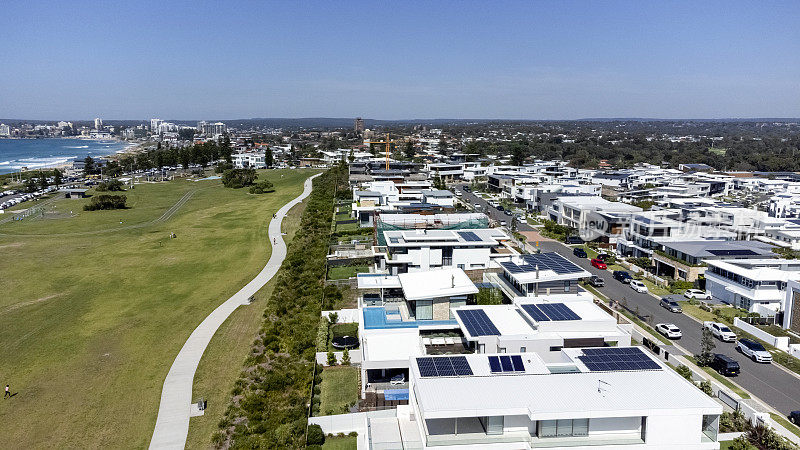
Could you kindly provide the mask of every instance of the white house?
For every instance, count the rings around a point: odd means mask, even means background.
[[[705,272],[706,284],[706,289],[714,298],[733,305],[750,310],[757,304],[778,306],[783,303],[786,297],[786,289],[788,280],[800,280],[800,260],[786,259],[727,259],[723,260],[707,260],[708,267]]]

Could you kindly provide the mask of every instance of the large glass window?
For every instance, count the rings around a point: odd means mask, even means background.
[[[538,436],[543,438],[552,437],[588,436],[589,424],[589,418],[584,418],[582,419],[573,419],[545,420],[539,421]]]
[[[486,433],[492,435],[503,434],[504,420],[504,416],[489,416],[487,418]]]
[[[449,304],[450,310],[450,316],[449,314],[450,319],[455,319],[455,317],[454,312],[452,308],[456,308],[458,307],[465,306],[467,301],[465,297],[464,299],[451,299]]]
[[[415,313],[416,320],[433,320],[433,311],[432,300],[418,300],[416,303],[416,315]]]

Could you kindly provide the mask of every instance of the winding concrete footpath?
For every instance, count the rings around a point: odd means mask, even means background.
[[[276,242],[272,247],[272,253],[266,265],[257,276],[239,291],[215,309],[192,333],[178,354],[171,367],[164,382],[156,424],[150,444],[150,449],[181,449],[185,447],[189,426],[193,381],[196,370],[204,352],[216,331],[237,308],[242,305],[276,274],[287,254],[287,247],[281,235],[281,222],[290,209],[310,195],[312,188],[312,181],[318,174],[307,179],[304,183],[303,193],[279,209],[269,225],[268,234],[271,242]]]

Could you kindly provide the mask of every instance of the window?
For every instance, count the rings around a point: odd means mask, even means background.
[[[506,353],[506,348],[504,348],[498,347],[498,353]]]
[[[551,346],[550,349],[551,352],[557,352],[562,350],[562,346]]]
[[[453,311],[452,308],[456,308],[458,307],[465,306],[467,302],[466,299],[451,299],[450,302],[449,306],[450,308],[450,312],[449,316],[451,320],[456,318]]]
[[[504,420],[504,416],[488,416],[487,419],[486,430],[486,434],[490,435],[494,435],[503,434]]]
[[[416,320],[433,320],[433,311],[432,300],[418,300],[416,303],[416,315],[415,313]]]
[[[527,351],[526,347],[520,347],[520,353],[525,353]]]
[[[539,421],[538,426],[539,424],[538,436],[543,438],[552,437],[588,436],[589,422],[589,418],[584,418],[580,419],[571,419],[545,420]]]

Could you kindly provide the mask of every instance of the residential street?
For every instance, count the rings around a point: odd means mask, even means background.
[[[551,241],[542,241],[539,246],[542,251],[555,251],[566,257],[591,273],[603,277],[607,286],[597,289],[611,299],[620,300],[624,298],[629,308],[633,310],[638,306],[641,316],[650,315],[654,318],[652,323],[671,322],[681,329],[683,337],[675,343],[693,354],[699,353],[702,330],[701,324],[688,315],[672,313],[659,306],[657,299],[650,295],[637,293],[627,285],[612,278],[612,272],[593,268],[588,259],[575,257],[571,248],[559,242]],[[800,378],[793,376],[777,365],[756,363],[736,351],[734,343],[725,343],[715,339],[716,346],[715,353],[723,353],[738,361],[741,367],[741,375],[730,379],[740,385],[752,394],[784,414],[800,409]],[[482,211],[486,212],[492,219],[510,221],[511,217],[488,205],[485,200],[464,191],[461,198],[472,204],[477,203],[482,204]],[[528,224],[520,224],[517,229],[524,231],[532,229]],[[462,186],[456,188],[461,190]]]

